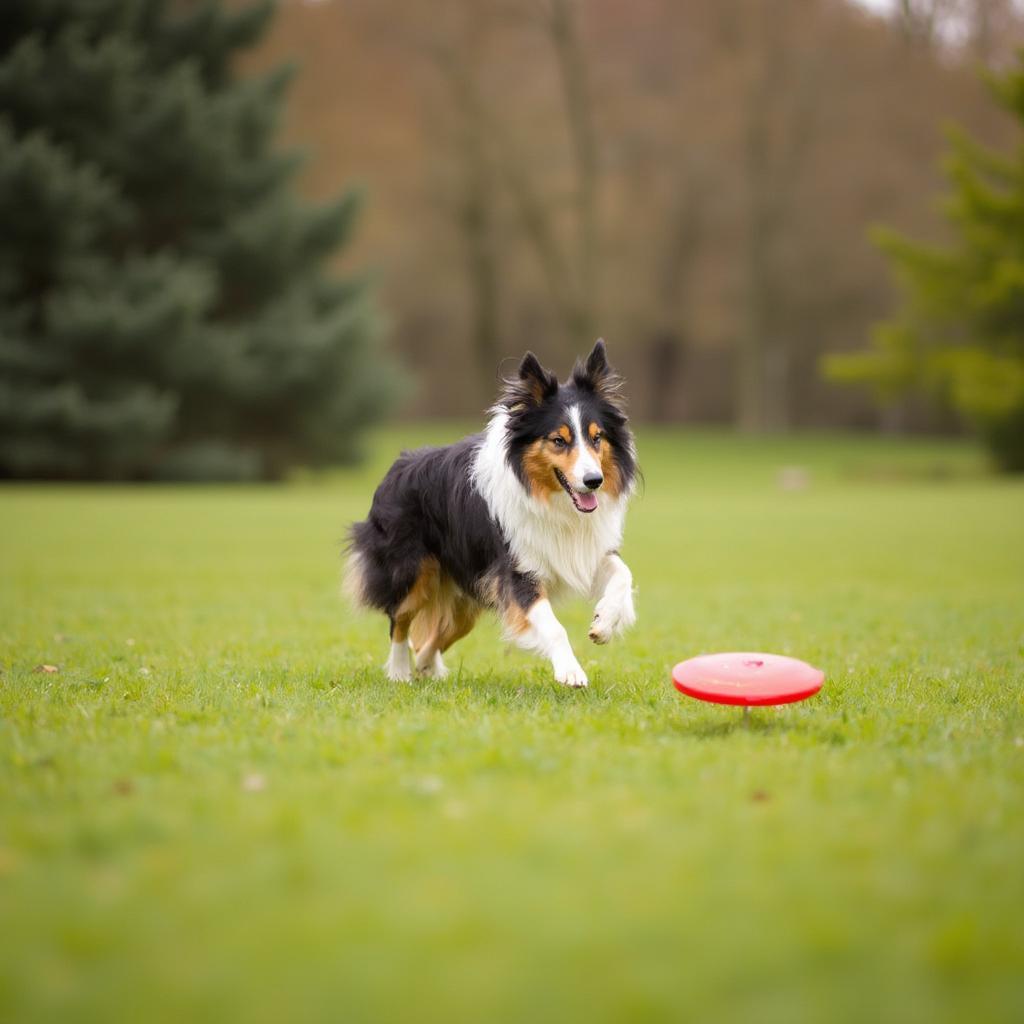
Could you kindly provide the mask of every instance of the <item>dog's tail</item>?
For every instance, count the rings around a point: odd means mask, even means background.
[[[360,523],[355,523],[349,528],[343,549],[342,586],[342,595],[352,604],[357,607],[367,607],[369,603],[366,588],[365,561],[359,545],[359,531]]]

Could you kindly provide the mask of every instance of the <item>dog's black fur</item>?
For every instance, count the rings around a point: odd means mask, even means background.
[[[429,560],[437,563],[441,576],[454,583],[461,595],[479,606],[528,609],[542,590],[537,579],[517,568],[506,537],[473,481],[473,464],[484,437],[482,432],[445,447],[403,452],[376,488],[368,518],[351,526],[350,549],[358,560],[357,598],[388,616],[394,637],[397,617]],[[562,385],[530,352],[525,355],[516,378],[507,382],[496,407],[508,411],[506,442],[508,468],[529,491],[525,454],[530,445],[543,438],[564,421],[568,407],[579,406],[587,422],[596,422],[610,447],[624,489],[631,486],[637,471],[632,440],[619,396],[620,379],[608,364],[603,342],[599,341],[585,363],[578,361],[570,379]]]
[[[461,590],[482,604],[489,603],[482,584],[489,572],[503,576],[513,571],[507,544],[471,479],[472,463],[484,435],[477,434],[442,448],[425,448],[400,454],[375,492],[368,519],[352,525],[351,548],[361,556],[363,600],[387,614],[394,629],[394,614],[412,589],[426,557],[433,556]]]

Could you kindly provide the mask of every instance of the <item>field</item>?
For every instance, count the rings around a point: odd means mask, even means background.
[[[585,693],[555,687],[541,662],[504,647],[490,622],[453,650],[450,679],[391,685],[379,670],[387,650],[384,620],[349,612],[338,595],[338,549],[345,522],[364,513],[377,476],[403,442],[452,437],[454,428],[432,427],[380,433],[367,467],[275,488],[145,488],[4,487],[0,494],[0,1019],[7,1021],[589,1021],[1022,1021],[1024,1012],[1024,485],[988,476],[974,450],[961,444],[824,437],[749,442],[714,433],[643,432],[640,445],[647,483],[631,514],[623,553],[637,577],[639,624],[617,647],[589,646],[585,603],[567,604],[563,617],[592,685]],[[827,670],[826,687],[811,701],[750,716],[680,698],[668,682],[671,664],[697,652],[757,648],[801,656]]]

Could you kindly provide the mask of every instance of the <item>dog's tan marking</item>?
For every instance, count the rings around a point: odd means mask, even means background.
[[[499,606],[499,611],[507,639],[514,639],[522,636],[532,628],[529,618],[530,611],[540,602],[548,599],[545,591],[542,586],[538,591],[538,595],[528,608],[523,608],[513,598],[509,597],[502,600]]]
[[[551,442],[545,439],[539,439],[528,446],[524,455],[523,464],[532,495],[537,498],[544,500],[561,488],[553,471],[556,466],[556,450]],[[567,467],[569,461],[563,459]]]
[[[497,573],[490,573],[481,583],[480,598],[483,603],[497,612],[503,624],[506,637],[511,640],[522,635],[531,627],[528,618],[529,608],[525,609],[516,602],[506,581]],[[539,601],[545,597],[544,587],[538,587]]]
[[[454,643],[469,633],[475,624],[481,610],[479,603],[467,594],[444,572],[438,571],[427,599],[418,609],[410,624],[409,635],[417,653],[416,660],[417,668],[422,671],[430,665],[436,652],[444,652]]]
[[[431,556],[423,560],[417,577],[408,593],[394,613],[394,627],[392,638],[395,643],[403,643],[407,640],[411,626],[419,614],[435,600],[439,589],[440,567],[436,559]]]
[[[520,386],[525,386],[525,387],[534,404],[538,405],[544,400],[546,387],[545,382],[536,376],[532,376]],[[519,403],[520,407],[523,403]]]
[[[621,493],[622,483],[621,474],[611,446],[604,438],[599,425],[595,422],[591,422],[588,427],[588,436],[599,460],[604,479],[603,490],[615,498]]]
[[[482,609],[477,603],[465,596],[455,604],[451,618],[451,627],[441,635],[438,648],[442,653],[446,651],[457,641],[467,635],[474,627]]]
[[[611,446],[602,438],[600,444],[599,455],[602,472],[604,478],[603,489],[613,497],[620,496],[622,489],[622,476]]]
[[[526,612],[512,601],[501,609],[501,617],[506,633],[510,638],[520,636],[526,632],[530,627]]]
[[[545,500],[562,489],[555,473],[556,468],[568,479],[573,477],[576,460],[579,456],[579,449],[568,444],[571,434],[569,427],[562,425],[555,435],[537,440],[529,445],[524,454],[523,463],[532,495],[541,500]],[[566,447],[558,447],[553,439],[556,435],[567,442]]]
[[[489,572],[482,579],[480,583],[480,598],[486,606],[492,609],[497,609],[500,605],[500,577],[494,572]]]

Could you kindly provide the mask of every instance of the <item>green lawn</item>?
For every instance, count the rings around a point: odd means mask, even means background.
[[[436,428],[393,430],[376,438],[372,466],[280,488],[4,487],[0,496],[0,1020],[493,1021],[1022,1021],[1024,1008],[1024,485],[989,477],[971,448],[943,443],[817,438],[745,443],[721,434],[644,432],[640,445],[648,485],[631,513],[624,553],[637,578],[639,626],[619,645],[594,649],[585,639],[589,608],[573,603],[563,613],[592,687],[583,693],[555,687],[541,662],[502,646],[490,621],[451,652],[451,678],[405,686],[385,682],[386,622],[346,610],[338,595],[338,547],[346,521],[364,514],[377,476],[402,443],[453,435]],[[671,664],[697,652],[757,648],[801,656],[827,670],[824,690],[805,704],[755,711],[747,728],[737,711],[681,699],[668,682]],[[777,472],[785,464],[806,467],[808,488],[781,490]]]

